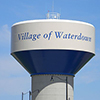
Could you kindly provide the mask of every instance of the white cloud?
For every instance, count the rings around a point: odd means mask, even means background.
[[[75,83],[78,84],[89,84],[96,81],[100,80],[99,75],[100,77],[100,65],[99,67],[97,63],[97,66],[94,62],[93,66],[91,63],[89,66],[89,64],[84,67],[89,67],[87,68],[86,68],[79,72],[77,76],[76,74],[75,80]]]
[[[22,68],[21,67],[17,62],[15,62],[13,58],[9,55],[9,57],[5,56],[7,57],[4,57],[0,58],[0,93],[1,95],[5,94],[12,95],[20,95],[22,91],[23,92],[29,91],[30,87],[30,77],[28,73]]]
[[[29,91],[30,87],[30,81],[29,77],[19,77],[13,78],[9,77],[11,78],[7,78],[0,80],[0,94],[4,95],[2,94],[14,95],[18,95],[22,93],[20,92],[24,92]]]
[[[1,73],[0,74],[0,75],[3,74],[4,77],[4,73],[3,72],[7,71],[5,72],[10,75],[11,74],[20,74],[21,75],[25,70],[24,71],[22,67],[21,69],[21,66],[14,60],[15,59],[11,57],[11,55],[6,56],[8,55],[1,57],[0,60],[0,70],[4,71]]]
[[[94,58],[93,56],[93,59],[89,61],[89,63],[84,66],[81,70],[82,71],[79,71],[75,78],[76,85],[77,84],[83,84],[81,83],[89,84],[96,81],[100,80],[99,75],[100,77],[100,49],[98,49],[100,48],[96,49],[96,54]]]
[[[89,71],[85,73],[84,74],[84,75],[80,77],[82,79],[80,80],[88,84],[95,81],[99,79],[100,74],[99,74],[98,70],[94,69],[96,70]]]
[[[7,25],[3,25],[0,29],[0,45],[2,44],[5,45],[3,44],[8,44],[10,40],[10,31],[8,25],[6,24]]]
[[[19,65],[18,62],[14,60],[13,56],[12,58],[9,52],[10,44],[10,35],[11,35],[8,25],[3,25],[0,29],[0,95],[5,95],[3,94],[10,95],[21,95],[21,92],[24,92],[29,91],[30,87],[30,77],[28,73],[24,70],[24,67],[23,69],[21,65],[20,67],[20,63]]]

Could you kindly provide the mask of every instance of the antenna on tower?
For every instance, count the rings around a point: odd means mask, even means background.
[[[61,14],[61,7],[60,9],[60,16]]]
[[[47,19],[60,19],[60,14],[56,12],[54,12],[54,0],[52,2],[52,12],[49,12],[49,10],[46,16]]]
[[[52,12],[54,12],[54,0],[52,2]]]

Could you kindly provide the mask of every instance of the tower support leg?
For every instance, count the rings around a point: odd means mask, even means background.
[[[31,94],[32,96],[32,100],[73,100],[73,76],[67,75],[54,75],[50,74],[52,75],[33,75],[32,78],[32,90]]]

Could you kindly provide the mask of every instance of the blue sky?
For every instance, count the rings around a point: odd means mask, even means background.
[[[30,90],[31,90],[31,79],[29,74],[21,66],[10,54],[10,47],[11,31],[11,27],[14,23],[26,20],[45,19],[46,17],[46,13],[49,11],[47,10],[52,11],[52,2],[54,1],[54,11],[61,13],[61,19],[75,20],[87,22],[93,24],[95,27],[96,39],[96,43],[95,47],[96,51],[96,56],[91,59],[75,76],[74,89],[74,100],[100,100],[100,2],[99,0],[0,0],[0,100],[21,100],[21,92],[26,92]],[[24,95],[24,100],[27,100],[28,96],[28,94]]]

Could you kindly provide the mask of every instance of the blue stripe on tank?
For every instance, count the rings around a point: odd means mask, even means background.
[[[12,53],[12,54],[22,65],[30,74],[37,73],[37,74],[40,73],[59,73],[76,74],[86,63],[86,62],[90,60],[94,55],[95,54],[83,51],[69,50],[28,50],[26,51],[21,51]]]
[[[32,73],[31,76],[36,75],[65,75],[76,76],[74,74],[68,73],[59,73],[55,72],[53,73]]]

